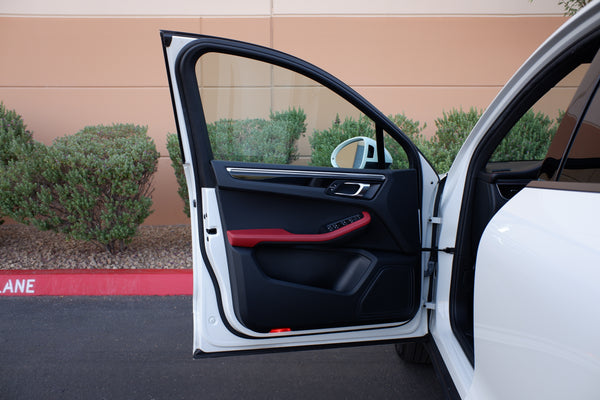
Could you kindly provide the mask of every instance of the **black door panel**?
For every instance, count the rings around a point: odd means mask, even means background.
[[[411,319],[418,309],[420,280],[420,243],[418,235],[418,191],[417,176],[414,170],[385,170],[374,173],[340,172],[316,168],[283,166],[275,173],[267,167],[214,160],[213,166],[217,182],[217,194],[224,230],[230,231],[282,229],[293,234],[318,234],[325,231],[328,224],[367,212],[371,219],[367,226],[335,241],[312,244],[286,243],[259,243],[251,247],[234,246],[226,242],[234,308],[238,319],[248,328],[258,332],[269,332],[275,329],[300,330],[385,323],[402,323]],[[377,194],[370,199],[333,195],[327,192],[332,181],[349,180],[379,184]],[[243,170],[246,174],[231,174],[232,169]]]
[[[381,185],[376,196],[370,199],[331,195],[327,193],[327,184],[317,187],[310,184],[305,186],[286,183],[279,183],[234,179],[226,169],[242,164],[220,161],[212,161],[217,181],[218,195],[225,230],[260,229],[280,228],[297,234],[317,234],[328,224],[365,211],[370,213],[372,221],[366,229],[366,234],[361,234],[354,244],[360,247],[402,252],[406,254],[420,254],[420,247],[418,211],[419,205],[417,175],[414,170],[386,170],[378,171],[372,175],[382,176],[384,180],[375,180]],[[285,170],[300,172],[304,170],[312,174],[316,172],[328,172],[324,169],[306,167],[302,169],[285,166]],[[357,173],[348,173],[348,177],[357,180]],[[303,181],[311,181],[315,178],[309,174]],[[361,178],[366,182],[377,178]],[[250,165],[255,169],[261,166]]]
[[[406,321],[416,313],[419,303],[419,297],[415,289],[420,283],[419,257],[377,252],[355,252],[353,258],[348,249],[299,247],[294,246],[279,248],[265,246],[254,249],[230,247],[228,253],[235,311],[239,320],[247,327],[258,332],[267,332],[278,329],[300,330]],[[325,251],[329,255],[325,257],[333,263],[324,265],[321,258]],[[300,259],[293,259],[300,254]]]

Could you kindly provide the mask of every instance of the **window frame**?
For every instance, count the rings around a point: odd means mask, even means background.
[[[420,165],[420,151],[401,130],[380,111],[355,91],[341,81],[325,71],[309,63],[295,57],[273,49],[247,43],[200,35],[182,49],[177,62],[178,68],[174,71],[178,86],[181,90],[184,117],[188,128],[192,132],[190,145],[194,150],[191,155],[194,163],[198,168],[194,170],[196,182],[202,187],[215,187],[216,180],[210,163],[214,158],[206,126],[207,126],[199,90],[199,83],[197,79],[195,67],[198,60],[206,53],[228,54],[271,64],[294,72],[313,80],[335,93],[373,121],[376,131],[387,132],[390,137],[400,144],[407,156],[410,168],[415,169],[420,183],[422,172]],[[307,167],[311,168],[334,168],[332,167]],[[383,142],[383,136],[377,142]]]

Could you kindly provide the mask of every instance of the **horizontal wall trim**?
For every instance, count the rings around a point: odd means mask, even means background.
[[[122,89],[124,90],[133,89],[137,90],[144,89],[152,90],[157,89],[168,89],[168,86],[150,86],[146,85],[132,86],[90,86],[84,85],[80,86],[76,86],[68,85],[70,86],[52,85],[28,85],[16,86],[12,85],[10,86],[6,86],[0,85],[0,88],[5,89],[63,89],[68,90],[77,89],[88,90],[86,89],[103,90],[109,90]]]
[[[450,14],[426,14],[422,13],[406,14],[388,14],[384,13],[370,14],[347,14],[335,13],[329,14],[323,13],[321,14],[272,14],[273,17],[284,18],[288,17],[295,18],[320,18],[318,17],[327,18],[335,17],[348,18],[429,18],[525,18],[538,17],[542,18],[555,17],[563,17],[563,14],[550,14],[546,13],[534,14],[518,13],[512,14],[508,13],[494,14],[466,14],[462,13]]]
[[[333,13],[329,14],[325,13],[317,14],[274,14],[238,15],[234,14],[230,15],[206,15],[202,14],[192,15],[166,14],[100,14],[83,14],[79,15],[73,14],[20,14],[0,13],[0,18],[6,17],[13,18],[53,18],[86,19],[90,18],[107,19],[208,19],[234,18],[247,19],[280,17],[281,18],[291,17],[296,18],[317,18],[321,17],[326,18],[336,17],[345,18],[451,18],[526,18],[537,17],[541,18],[558,17],[564,17],[564,15],[559,13],[552,14],[544,13],[518,13],[512,14],[508,13],[490,14],[466,14],[462,13],[450,14],[441,14],[409,13],[403,14],[391,13],[355,14]]]
[[[124,86],[97,86],[83,85],[79,86],[75,85],[12,85],[0,85],[0,88],[7,89],[64,89],[68,90],[75,89],[79,89],[110,90],[121,89],[125,90],[129,89],[133,89],[137,90],[144,89],[152,90],[157,89],[168,89],[170,86],[164,86],[142,85],[136,86],[132,85]]]
[[[17,18],[47,18],[84,19],[182,19],[229,18],[251,19],[260,18],[270,18],[271,14],[241,15],[207,15],[199,14],[195,15],[163,14],[114,14],[116,15],[108,14],[23,14],[0,13],[0,18],[4,17]]]

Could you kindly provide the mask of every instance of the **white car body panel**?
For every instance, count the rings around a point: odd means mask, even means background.
[[[600,205],[600,193],[532,188],[525,188],[498,212],[487,227],[480,245],[475,285],[474,318],[475,340],[475,371],[472,398],[503,399],[565,399],[598,399],[600,392],[600,343],[597,336],[600,331],[600,314],[598,310],[600,273],[597,260],[600,260],[600,213],[589,213]]]
[[[439,213],[443,219],[439,235],[439,248],[455,247],[466,177],[469,165],[478,145],[484,138],[490,128],[514,98],[532,78],[539,74],[543,66],[579,38],[596,28],[600,22],[600,2],[596,1],[586,6],[586,11],[572,18],[543,43],[540,47],[524,64],[509,81],[486,110],[472,131],[459,152],[447,175],[447,180],[440,204]],[[434,339],[450,375],[461,397],[466,398],[470,396],[471,385],[476,385],[474,368],[466,357],[452,330],[449,308],[453,255],[440,253],[436,287],[436,310],[430,321],[430,333]],[[487,266],[478,259],[476,268],[478,272]],[[477,380],[482,379],[481,374],[477,374]],[[476,344],[475,352],[477,356],[478,349]],[[488,398],[484,396],[472,398]]]

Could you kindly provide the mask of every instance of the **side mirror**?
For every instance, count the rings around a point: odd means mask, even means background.
[[[356,169],[373,168],[378,168],[377,146],[375,140],[367,137],[360,136],[351,138],[339,144],[334,150],[331,155],[331,163],[334,168],[352,168]],[[389,168],[393,161],[391,156],[387,149],[384,149],[385,159],[385,167]]]

